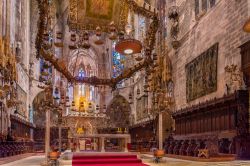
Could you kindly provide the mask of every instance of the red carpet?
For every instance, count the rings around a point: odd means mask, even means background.
[[[142,163],[141,159],[139,159],[138,160],[137,155],[128,154],[124,155],[116,154],[110,154],[94,155],[96,154],[88,155],[80,155],[74,154],[73,157],[72,162],[72,166],[149,166],[147,165]]]

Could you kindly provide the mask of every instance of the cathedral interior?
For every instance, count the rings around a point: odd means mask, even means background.
[[[250,109],[249,105],[250,75],[250,0],[0,0],[0,166],[38,166],[42,165],[69,166],[196,166],[250,166]]]

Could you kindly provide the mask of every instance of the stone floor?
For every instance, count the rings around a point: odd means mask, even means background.
[[[149,156],[142,156],[143,162],[150,165],[151,166],[250,166],[250,161],[241,161],[223,162],[215,162],[217,163],[209,162],[211,163],[205,162],[196,162],[184,160],[168,158],[164,158],[161,162],[162,163],[154,163],[152,158]],[[40,166],[41,164],[44,160],[44,156],[40,155],[35,155],[37,156],[33,156],[22,159],[15,161],[11,162],[7,164],[0,165],[3,166]],[[1,162],[1,158],[0,160]]]
[[[41,163],[44,161],[45,157],[41,155],[37,156],[39,155],[34,155],[36,156],[33,156],[25,158],[18,160],[5,164],[0,164],[2,166],[41,166]],[[1,158],[0,160],[1,162]]]
[[[153,159],[147,159],[143,160],[144,162],[145,163],[151,166],[250,166],[250,162],[241,161],[225,162],[215,162],[217,163],[211,162],[196,162],[184,160],[176,159],[165,158],[161,163],[155,163],[151,160]]]

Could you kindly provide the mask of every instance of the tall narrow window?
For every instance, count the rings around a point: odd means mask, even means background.
[[[202,11],[206,11],[207,9],[207,0],[202,0]]]
[[[199,0],[195,0],[195,15],[198,15],[199,13]]]
[[[7,5],[6,0],[3,0],[2,3],[2,36],[5,36],[6,34],[6,25],[7,13],[6,9],[7,11]]]
[[[145,17],[141,16],[139,16],[139,24],[138,24],[139,26],[138,31],[139,29],[139,34],[138,37],[139,35],[139,40],[143,40],[146,32],[146,28]]]
[[[94,86],[90,86],[90,100],[93,101],[94,99],[94,92],[95,94],[94,90]]]
[[[208,9],[214,7],[216,3],[216,0],[194,0],[194,4],[195,4],[194,8],[195,12],[195,15],[199,17],[198,18],[204,14],[205,14]]]
[[[112,60],[113,64],[112,68],[113,72],[113,78],[115,78],[119,76],[122,72],[124,68],[125,56],[120,54],[119,53],[115,51],[115,41],[112,46]]]
[[[210,8],[214,6],[216,1],[217,0],[209,0]]]
[[[81,84],[78,86],[79,90],[78,88],[79,96],[85,96],[85,85],[83,84]]]
[[[81,84],[77,87],[79,87],[79,96],[85,96],[85,85],[83,84]],[[85,73],[83,69],[81,68],[79,71],[78,75],[80,79],[84,78],[85,77]]]
[[[79,75],[78,73],[79,78],[84,78],[85,74],[84,70],[81,68],[79,71]]]

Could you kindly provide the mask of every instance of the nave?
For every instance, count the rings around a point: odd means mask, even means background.
[[[165,165],[169,166],[204,165],[249,165],[250,153],[250,0],[245,0],[0,0],[0,165],[80,166],[144,166]]]

